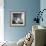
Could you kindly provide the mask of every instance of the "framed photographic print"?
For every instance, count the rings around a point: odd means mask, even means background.
[[[11,21],[10,19],[11,23],[11,26],[24,26],[25,24],[25,12],[11,12]]]

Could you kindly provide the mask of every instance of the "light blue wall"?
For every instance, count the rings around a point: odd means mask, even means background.
[[[43,23],[41,20],[40,25],[41,25],[46,27],[46,11],[44,11],[42,16],[43,18]],[[41,0],[40,3],[40,10],[43,11],[41,10],[46,9],[46,0]]]
[[[21,38],[25,36],[29,31],[31,31],[32,26],[34,17],[36,17],[36,13],[35,15],[36,11],[39,11],[40,7],[40,0],[4,0],[4,34],[5,38],[4,36],[5,40],[10,41],[17,41]],[[22,27],[10,27],[10,12],[13,11],[25,11],[26,15],[26,26]]]

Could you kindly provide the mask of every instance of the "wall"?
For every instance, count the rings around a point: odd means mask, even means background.
[[[43,19],[43,23],[41,20],[40,25],[41,25],[46,27],[46,19],[45,21],[46,17],[46,10],[44,11],[42,16],[44,20]],[[41,11],[44,9],[46,9],[46,0],[41,0],[40,3],[40,7]]]
[[[36,17],[36,14],[34,14],[40,10],[40,0],[4,0],[4,39],[8,41],[17,41],[21,38],[25,36],[29,31],[31,31],[34,17]],[[26,25],[23,27],[10,27],[10,12],[13,11],[25,11],[26,15]]]

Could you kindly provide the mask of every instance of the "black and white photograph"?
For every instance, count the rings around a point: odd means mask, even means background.
[[[25,24],[25,12],[11,12],[11,26],[24,26]]]

